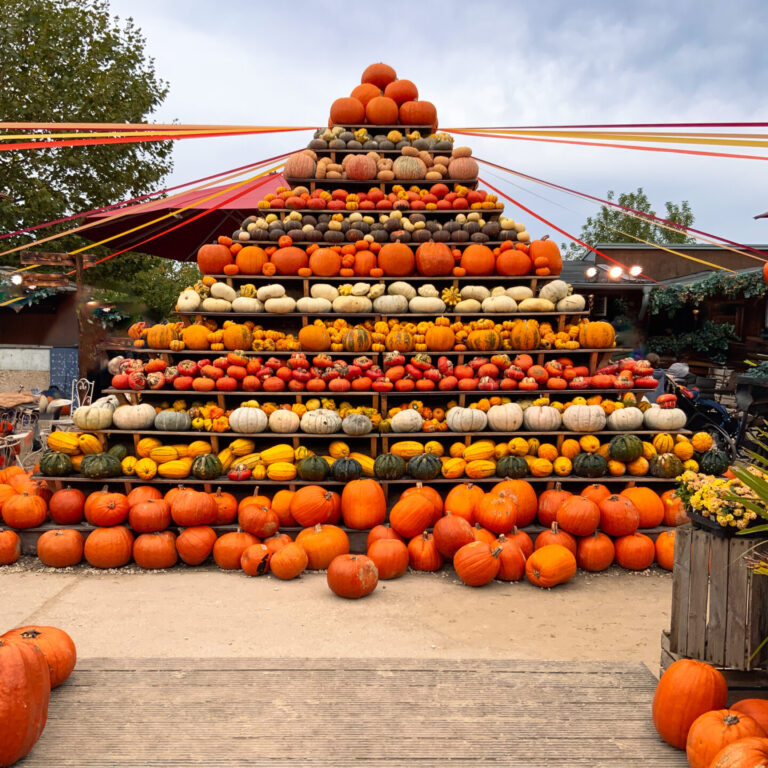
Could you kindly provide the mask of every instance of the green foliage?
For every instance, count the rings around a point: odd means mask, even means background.
[[[739,298],[749,299],[767,295],[768,287],[760,271],[732,274],[720,270],[692,283],[653,288],[650,297],[650,310],[652,314],[666,313],[670,317],[688,305],[701,305],[707,297],[721,296],[732,299]]]
[[[595,217],[588,217],[582,228],[580,239],[593,246],[600,242],[609,243],[638,243],[635,237],[654,243],[667,244],[680,244],[694,242],[683,232],[659,227],[652,220],[626,214],[622,210],[603,205]],[[639,187],[636,192],[620,193],[617,199],[614,191],[607,192],[607,201],[616,201],[619,205],[653,216],[657,215],[643,189]],[[684,227],[690,227],[694,221],[694,215],[687,200],[679,204],[669,201],[665,203],[666,212],[663,217]],[[587,250],[575,243],[570,243],[565,249],[564,257],[571,260],[583,258]]]
[[[649,352],[677,357],[685,353],[696,353],[706,357],[714,362],[722,362],[726,360],[730,342],[739,340],[735,333],[734,325],[727,323],[715,323],[708,320],[703,322],[701,326],[694,331],[672,335],[656,336],[649,336],[647,340],[647,347]]]
[[[144,37],[130,18],[122,22],[110,15],[108,0],[3,0],[0,30],[0,114],[5,121],[146,123],[167,96],[169,86],[156,75],[153,59],[146,58]],[[172,168],[172,142],[67,147],[2,153],[0,176],[0,231],[8,232],[140,195],[157,188]],[[143,296],[152,312],[172,305],[169,296],[176,286],[161,286],[160,275],[178,269],[178,265],[160,265],[157,259],[140,256],[120,256],[100,267],[85,271],[87,282],[98,285],[103,277],[107,288],[116,283],[114,273],[122,273],[120,289],[128,295]],[[46,245],[48,250],[69,251],[87,244],[84,239],[71,235]],[[60,232],[83,222],[76,221],[39,231],[40,237]],[[90,251],[102,257],[125,245],[120,239],[109,249],[102,247]],[[20,245],[34,242],[29,234],[4,241],[4,245]],[[3,264],[18,264],[18,253],[0,259]],[[125,262],[114,270],[105,266]]]

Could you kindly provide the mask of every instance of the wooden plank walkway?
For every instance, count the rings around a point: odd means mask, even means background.
[[[441,661],[402,659],[83,659],[68,682],[53,693],[46,730],[29,757],[21,763],[24,768],[142,766],[150,768],[176,766],[307,768],[391,768],[495,765],[525,768],[587,768],[684,768],[686,755],[662,743],[653,729],[650,707],[656,680],[641,663],[510,661]]]

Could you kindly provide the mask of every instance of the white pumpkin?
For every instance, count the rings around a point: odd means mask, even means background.
[[[684,411],[678,408],[665,409],[653,404],[644,414],[644,420],[645,426],[649,429],[665,431],[674,431],[684,428],[687,421],[687,417]]]
[[[386,286],[382,283],[377,283],[370,286],[368,293],[368,298],[374,300],[384,295],[386,291]]]
[[[482,308],[481,302],[475,299],[466,299],[457,303],[454,308],[454,312],[458,314],[470,314],[479,313]]]
[[[419,296],[424,297],[432,298],[439,297],[440,293],[437,289],[433,284],[424,284],[418,288],[417,292]]]
[[[280,433],[293,433],[298,432],[300,420],[298,415],[292,411],[284,409],[278,409],[271,413],[268,420],[269,429],[273,432]]]
[[[115,427],[122,430],[142,430],[151,428],[153,426],[156,413],[155,408],[151,405],[146,403],[135,405],[124,405],[117,407],[112,415],[112,422]]]
[[[194,289],[186,289],[179,295],[176,306],[177,310],[185,312],[191,312],[198,309],[202,301],[201,297]]]
[[[296,307],[296,300],[288,296],[284,296],[277,298],[269,298],[264,303],[265,310],[270,313],[284,314],[294,312]]]
[[[488,424],[491,430],[503,432],[511,432],[518,431],[523,423],[523,412],[520,406],[516,403],[506,403],[508,404],[495,405],[490,408],[487,413]]]
[[[107,367],[107,371],[113,376],[121,373],[121,364],[126,358],[123,356],[116,356],[108,361]]]
[[[543,285],[539,291],[539,297],[554,303],[566,297],[569,292],[569,284],[562,280],[554,280]]]
[[[279,298],[286,295],[285,289],[282,285],[276,284],[271,284],[259,287],[256,296],[260,301],[265,302],[269,299],[274,298]]]
[[[518,306],[518,312],[551,312],[555,310],[555,305],[550,301],[540,298],[528,298],[520,302]]]
[[[317,284],[313,284],[310,289],[310,295],[314,298],[322,298],[326,299],[330,302],[333,302],[339,295],[337,288],[330,284],[319,283]]]
[[[533,290],[527,286],[514,286],[507,289],[506,290],[507,295],[519,302],[529,298],[533,298],[534,294]]]
[[[352,285],[351,294],[355,296],[365,296],[369,294],[370,288],[370,284],[363,282],[358,282]]]
[[[416,289],[411,284],[404,281],[395,281],[389,285],[387,292],[391,295],[403,295],[408,301],[417,295]]]
[[[229,422],[231,430],[235,432],[252,434],[264,432],[267,428],[268,424],[268,419],[265,413],[260,408],[252,407],[238,407],[232,411],[229,417]]]
[[[551,406],[531,406],[525,409],[523,416],[524,425],[527,430],[535,432],[543,432],[556,431],[560,427],[562,419],[559,411]]]
[[[639,408],[633,407],[625,407],[613,411],[607,418],[607,429],[612,431],[631,432],[641,429],[644,421],[643,417],[643,413]]]
[[[506,295],[506,289],[502,286],[496,286],[491,289],[490,297],[494,297],[499,296]]]
[[[213,298],[223,299],[231,303],[237,298],[237,292],[229,285],[223,282],[215,282],[210,288],[210,293]]]
[[[461,288],[460,293],[462,300],[470,299],[474,299],[481,302],[490,296],[490,290],[486,287],[482,285],[469,285]]]
[[[265,311],[264,304],[256,298],[246,297],[237,297],[232,303],[232,308],[234,312],[245,313],[261,313]]]
[[[332,308],[332,304],[330,300],[320,297],[302,297],[296,301],[296,309],[298,312],[310,314],[317,314],[331,312]]]
[[[340,431],[342,424],[342,419],[336,411],[321,408],[306,412],[301,418],[300,423],[301,431],[311,434],[330,434]]]
[[[232,304],[228,301],[224,299],[207,297],[202,302],[202,309],[207,312],[232,312]]]
[[[488,421],[486,413],[479,409],[474,409],[461,407],[457,407],[450,408],[446,414],[446,423],[450,431],[459,432],[474,432],[484,430]]]
[[[415,410],[409,408],[398,412],[390,419],[391,429],[392,432],[416,432],[421,430],[423,422],[421,415]]]
[[[586,306],[586,299],[583,295],[577,294],[573,294],[558,301],[556,305],[557,311],[564,312],[580,312],[584,310]]]
[[[490,313],[513,313],[517,311],[518,306],[515,300],[503,294],[502,295],[492,296],[486,299],[482,303],[482,311]]]
[[[572,405],[564,411],[562,418],[563,425],[570,431],[579,432],[596,432],[605,428],[606,424],[606,416],[601,406],[597,405]]]
[[[370,313],[372,309],[372,301],[366,297],[348,295],[346,296],[340,296],[332,302],[332,307],[334,312],[341,313]]]
[[[446,304],[440,298],[434,297],[427,297],[417,296],[409,301],[409,311],[413,313],[430,314],[441,314],[445,312]]]
[[[99,405],[95,403],[91,405],[82,406],[78,408],[73,412],[72,417],[73,424],[80,429],[85,430],[100,430],[109,428],[112,424],[113,414],[116,407],[111,403]]]
[[[373,301],[373,307],[376,312],[385,315],[403,313],[408,312],[408,301],[406,297],[402,295],[381,295]]]
[[[369,417],[361,413],[349,413],[343,418],[341,426],[343,432],[348,435],[353,436],[359,436],[368,434],[372,431],[373,427],[372,423]]]

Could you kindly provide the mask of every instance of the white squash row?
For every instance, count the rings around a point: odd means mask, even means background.
[[[280,314],[297,312],[311,314],[336,313],[359,313],[398,314],[410,312],[421,314],[444,314],[448,308],[438,289],[431,282],[417,287],[406,281],[396,281],[388,285],[362,282],[338,286],[326,283],[316,283],[311,286],[310,296],[297,299],[288,296],[282,284],[272,284],[259,287],[255,297],[240,296],[233,288],[220,281],[211,286],[211,296],[203,299],[194,289],[186,289],[180,294],[177,304],[178,311],[194,311]],[[586,298],[582,295],[569,293],[571,287],[565,281],[556,280],[542,286],[537,298],[529,286],[521,286],[488,288],[482,285],[467,285],[460,289],[461,300],[450,310],[457,314],[494,313],[580,312],[586,308]]]

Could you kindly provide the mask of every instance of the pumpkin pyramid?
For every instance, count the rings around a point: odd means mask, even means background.
[[[550,276],[561,274],[562,262],[557,244],[545,238],[532,242],[524,224],[503,215],[504,205],[497,196],[478,188],[478,165],[469,146],[456,146],[452,135],[437,131],[437,113],[433,103],[419,99],[418,87],[410,80],[398,79],[394,68],[379,62],[368,67],[349,96],[336,99],[331,106],[328,128],[317,130],[306,148],[288,157],[283,173],[291,186],[267,195],[258,203],[259,215],[250,215],[232,235],[233,246],[209,246],[197,261],[204,273],[260,274],[365,277],[447,276],[526,275]]]

